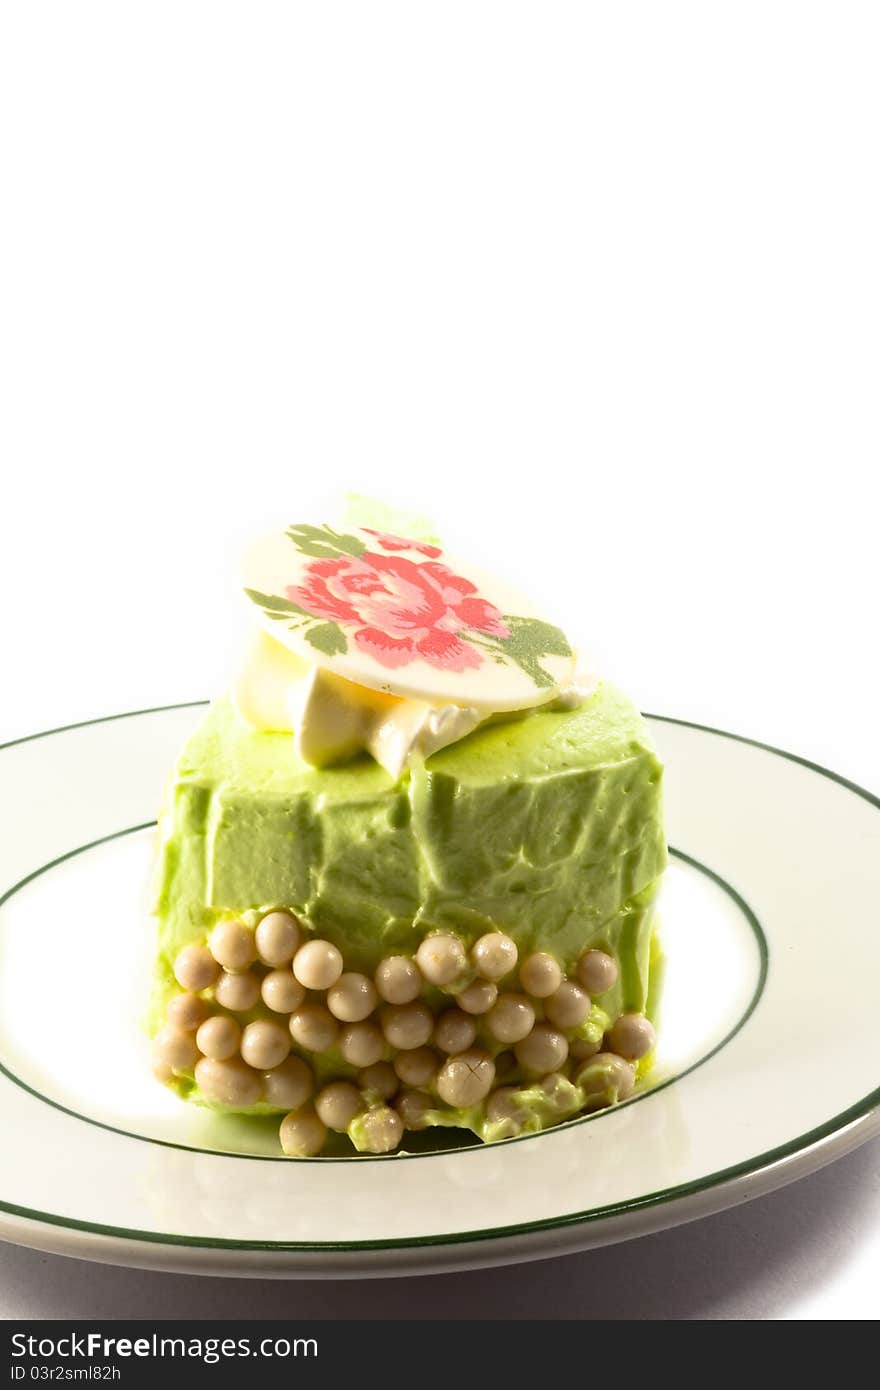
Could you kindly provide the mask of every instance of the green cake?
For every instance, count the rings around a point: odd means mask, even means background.
[[[295,1157],[333,1151],[343,1133],[359,1152],[385,1153],[406,1145],[406,1132],[438,1126],[464,1126],[486,1141],[528,1132],[626,1098],[651,1064],[659,964],[653,907],[666,860],[661,798],[661,768],[642,719],[626,697],[603,681],[573,699],[550,678],[543,686],[531,671],[541,702],[520,710],[497,710],[463,670],[467,693],[480,695],[469,731],[431,752],[412,747],[404,765],[383,766],[364,746],[314,766],[290,728],[255,727],[228,698],[215,702],[180,756],[162,814],[158,900],[159,946],[152,1012],[157,1074],[187,1099],[233,1111],[279,1114],[282,1150]],[[382,663],[392,689],[366,691],[371,719],[410,710],[414,695],[396,685],[396,667]],[[330,599],[323,598],[295,623],[329,625]],[[360,686],[321,665],[336,694],[359,696]],[[505,609],[494,639],[501,651],[516,623]],[[392,536],[416,566],[427,547]],[[285,623],[290,612],[272,617],[259,590],[260,616]],[[490,632],[486,608],[479,633]],[[373,563],[366,549],[355,564]]]

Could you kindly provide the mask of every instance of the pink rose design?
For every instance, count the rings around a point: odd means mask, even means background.
[[[354,627],[353,642],[383,666],[396,669],[419,658],[438,669],[461,672],[481,666],[484,656],[474,645],[457,635],[465,628],[502,638],[510,635],[499,609],[479,596],[475,585],[433,558],[441,552],[435,547],[417,547],[432,558],[420,563],[399,555],[387,555],[365,551],[362,555],[314,560],[307,568],[304,583],[286,588],[287,597],[315,617]],[[411,543],[399,537],[379,536],[380,545],[389,542],[409,548]]]
[[[404,550],[414,550],[430,558],[438,558],[442,552],[440,548],[431,544],[413,541],[391,533],[382,532],[366,527],[362,530],[375,537],[379,544],[384,550],[394,552]]]

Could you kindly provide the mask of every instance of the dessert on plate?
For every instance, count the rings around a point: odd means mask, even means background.
[[[626,1099],[651,1066],[661,963],[653,909],[666,860],[660,765],[641,717],[626,697],[606,682],[581,675],[566,635],[499,580],[448,557],[434,540],[373,530],[296,524],[254,546],[245,563],[245,592],[255,620],[252,645],[229,695],[215,702],[180,756],[160,819],[159,945],[151,1015],[155,1073],[189,1100],[235,1112],[278,1115],[281,1149],[292,1157],[344,1151],[346,1137],[359,1153],[386,1154],[407,1146],[407,1132],[454,1125],[489,1141],[531,1132]]]

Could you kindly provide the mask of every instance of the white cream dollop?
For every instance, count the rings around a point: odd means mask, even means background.
[[[365,750],[396,780],[412,760],[421,760],[461,739],[487,720],[484,712],[450,703],[435,705],[378,691],[348,680],[319,665],[311,665],[260,629],[254,637],[232,687],[232,700],[239,717],[253,730],[291,733],[298,756],[315,768],[342,762]],[[554,708],[576,708],[596,686],[596,677],[579,675],[548,698]]]
[[[303,680],[290,684],[287,703],[296,751],[309,764],[320,767],[343,761],[366,749],[396,780],[412,757],[424,758],[464,736],[481,721],[478,712],[451,705],[435,708],[415,700],[391,696],[349,681],[317,665]]]
[[[475,710],[450,704],[435,707],[421,701],[393,696],[349,681],[324,667],[310,665],[262,631],[256,631],[232,687],[232,701],[241,720],[254,730],[292,733],[297,754],[312,766],[323,767],[347,760],[359,752],[367,751],[396,779],[413,757],[424,758],[467,735],[484,718]]]

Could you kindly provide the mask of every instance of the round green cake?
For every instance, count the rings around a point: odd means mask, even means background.
[[[340,1151],[347,1139],[359,1152],[388,1153],[406,1146],[407,1132],[456,1125],[490,1141],[532,1131],[627,1098],[651,1066],[661,963],[653,908],[666,859],[661,792],[662,770],[642,718],[624,695],[602,682],[575,709],[549,705],[489,723],[393,776],[365,753],[337,766],[317,768],[300,759],[289,734],[247,728],[227,700],[216,702],[180,757],[161,818],[158,956],[151,1014],[156,1074],[189,1100],[241,1113],[279,1113],[281,1149],[293,1157]]]

